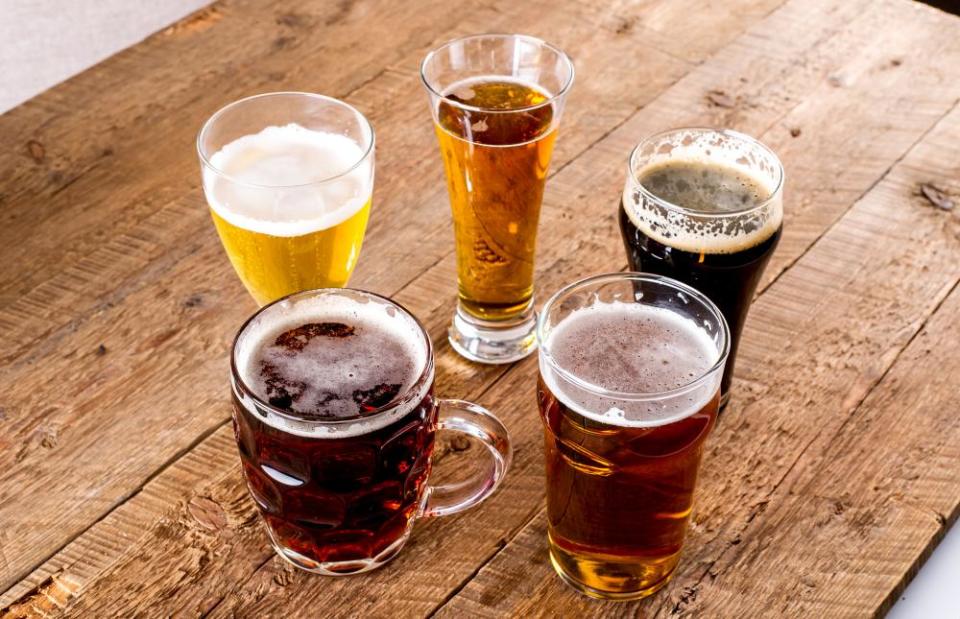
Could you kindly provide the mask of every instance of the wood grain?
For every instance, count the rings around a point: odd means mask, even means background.
[[[955,339],[934,337],[958,321],[960,217],[935,210],[917,193],[920,184],[934,179],[955,191],[960,189],[957,160],[949,155],[960,135],[960,108],[956,108],[754,304],[739,354],[750,390],[737,392],[713,437],[702,469],[698,505],[676,580],[651,600],[628,604],[599,604],[575,594],[555,577],[546,555],[544,511],[540,508],[535,519],[442,610],[440,616],[485,615],[549,616],[554,607],[597,616],[738,616],[750,607],[752,616],[798,616],[857,617],[884,611],[959,510],[960,482],[950,461],[957,453],[958,425],[947,421],[957,399],[952,369],[956,350]],[[509,377],[496,386],[507,392],[519,386]],[[872,418],[879,416],[889,423],[878,425]],[[931,328],[917,333],[929,319]]]
[[[404,12],[403,4],[345,3],[331,25],[323,18],[327,4],[214,4],[212,12],[158,37],[0,119],[0,169],[11,169],[19,182],[3,185],[0,257],[23,275],[0,272],[0,342],[6,372],[0,377],[0,607],[46,613],[52,584],[69,582],[69,593],[54,595],[64,615],[199,614],[262,615],[335,608],[342,614],[419,616],[440,613],[734,613],[743,600],[778,595],[747,578],[770,561],[787,560],[773,553],[757,531],[774,517],[820,513],[779,507],[801,500],[786,492],[792,475],[815,474],[828,439],[845,431],[860,439],[845,423],[956,283],[956,214],[928,221],[906,186],[877,183],[919,141],[888,178],[906,178],[915,165],[922,175],[949,174],[931,165],[926,147],[950,158],[955,114],[927,133],[956,104],[957,20],[911,2],[753,2],[733,11],[700,3],[570,3],[565,12],[543,3],[472,3],[457,14],[452,5],[358,47],[364,32]],[[229,429],[224,427],[227,337],[252,306],[226,264],[204,213],[189,141],[202,119],[223,100],[270,84],[273,76],[359,103],[377,127],[380,145],[376,208],[355,284],[397,296],[426,322],[439,340],[451,313],[455,281],[446,197],[414,63],[433,42],[468,31],[524,29],[568,48],[579,72],[546,194],[539,253],[538,286],[542,292],[594,271],[623,266],[615,208],[627,152],[641,136],[675,124],[729,125],[761,137],[780,154],[788,170],[787,231],[753,314],[739,362],[738,390],[709,456],[699,516],[676,583],[646,605],[598,606],[563,589],[544,562],[540,431],[531,392],[537,364],[531,358],[509,369],[477,367],[438,346],[438,384],[443,394],[473,397],[499,411],[519,449],[509,481],[488,504],[458,517],[419,524],[410,547],[390,567],[358,580],[315,579],[289,569],[273,557],[245,496]],[[912,532],[900,538],[882,526],[875,538],[892,544],[882,554],[886,563],[861,564],[873,577],[867,594],[832,598],[824,592],[842,591],[820,574],[812,604],[803,608],[879,610],[936,534],[925,523],[897,516]],[[164,59],[205,47],[221,51],[208,68],[197,61],[152,110],[151,102],[130,94],[149,87],[147,78],[126,86],[114,74],[142,64],[147,75],[170,75]],[[97,155],[97,141],[107,127],[124,156]],[[942,514],[955,486],[932,484]],[[855,513],[891,515],[858,495]],[[794,554],[805,528],[772,551]],[[139,154],[158,135],[172,136],[154,155]],[[917,234],[907,247],[892,249],[901,229]],[[919,467],[924,451],[903,455],[902,466]],[[804,601],[784,584],[783,604]],[[120,101],[117,117],[98,104]]]
[[[303,58],[344,52],[336,46],[359,39],[371,24],[356,17],[358,13],[391,24],[400,9],[363,4],[348,9],[338,20],[324,20],[320,4],[294,8],[281,3],[270,7],[218,5],[63,86],[72,94],[86,81],[85,101],[97,100],[67,116],[40,119],[49,106],[41,98],[3,118],[15,136],[35,135],[40,161],[13,158],[16,192],[5,197],[16,224],[3,230],[23,230],[24,243],[3,246],[4,260],[22,265],[15,277],[0,281],[0,333],[8,366],[3,404],[15,449],[1,455],[10,464],[0,476],[0,491],[12,496],[33,492],[37,498],[26,508],[0,507],[0,520],[19,533],[5,541],[1,584],[6,587],[142,486],[144,481],[225,422],[223,379],[229,334],[253,308],[222,256],[202,205],[190,140],[205,116],[225,99],[269,84],[270,68],[285,66],[284,87],[300,74]],[[380,132],[378,206],[364,255],[376,255],[381,276],[358,273],[354,283],[391,294],[435,260],[429,252],[448,253],[449,215],[424,99],[412,71],[428,46],[463,29],[507,29],[507,25],[567,33],[575,39],[572,51],[583,66],[606,66],[648,36],[645,28],[626,28],[608,44],[611,12],[586,5],[558,14],[532,4],[512,14],[493,4],[459,12],[456,29],[449,19],[406,23],[418,36],[392,31],[373,47],[351,48],[358,66],[347,72],[348,62],[321,64],[302,88],[338,85],[347,100],[387,102],[369,113]],[[573,107],[565,120],[571,135],[555,158],[559,167],[594,140],[689,69],[689,64],[648,46],[638,57],[645,67],[625,80],[610,71],[580,89],[586,95],[607,92],[612,116],[594,114],[588,106]],[[108,91],[102,103],[97,95],[113,75],[144,55],[141,71],[168,70],[159,60],[192,48],[186,37],[197,37],[192,46],[211,46],[212,66],[172,90],[146,115],[142,98]],[[77,135],[81,124],[93,134],[109,122],[124,150],[101,165]],[[702,39],[719,45],[738,34],[743,25],[722,10],[716,23]],[[40,182],[50,165],[83,170],[70,184]],[[668,33],[690,7],[676,3],[673,9],[657,11],[659,31]],[[290,28],[302,30],[293,42],[263,50],[259,39],[288,37]],[[77,142],[69,162],[48,146],[60,140]],[[64,396],[52,405],[46,397],[50,376],[57,376]],[[241,61],[258,69],[216,87]],[[111,116],[101,110],[122,95],[128,105]],[[208,39],[215,34],[231,40],[218,56]],[[125,439],[133,433],[151,437],[149,451]],[[424,195],[423,165],[435,168],[430,193]],[[764,2],[749,3],[743,18],[758,17]],[[423,242],[431,223],[441,240]],[[157,134],[165,135],[159,148],[145,148]],[[231,38],[257,38],[248,49]],[[38,225],[51,232],[45,235],[26,234]],[[439,8],[421,3],[418,10],[429,13]],[[401,69],[373,63],[395,60]],[[38,362],[48,369],[42,376],[33,370]],[[59,471],[69,466],[75,474],[67,479]],[[320,37],[323,26],[330,26],[331,37]],[[145,82],[134,80],[130,88],[145,88]],[[383,287],[366,283],[380,276]],[[67,95],[53,90],[52,101]],[[407,223],[398,233],[395,221]]]

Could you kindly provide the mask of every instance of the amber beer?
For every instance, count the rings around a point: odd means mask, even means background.
[[[724,405],[729,397],[739,339],[757,286],[781,236],[783,213],[782,196],[783,170],[776,156],[762,144],[738,132],[706,129],[678,129],[653,136],[640,143],[631,155],[626,185],[619,206],[619,221],[630,269],[669,276],[692,286],[707,295],[723,312],[731,332],[731,352],[724,374],[721,390]]]
[[[727,330],[719,310],[704,296],[675,281],[652,275],[630,273],[594,277],[569,287],[546,304],[540,327],[541,346],[538,403],[545,430],[548,533],[551,560],[560,577],[584,594],[605,599],[629,599],[650,595],[665,585],[677,567],[694,501],[695,488],[703,447],[718,413],[720,380],[727,350]]]
[[[369,215],[374,173],[373,130],[362,115],[347,104],[317,95],[301,93],[277,93],[249,98],[227,106],[210,119],[198,138],[206,197],[216,229],[228,256],[244,285],[261,305],[297,291],[320,287],[338,287],[346,285],[357,262]]]
[[[450,333],[451,342],[460,353],[477,361],[508,362],[524,356],[533,350],[535,322],[533,307],[534,254],[541,202],[564,99],[573,76],[572,65],[563,53],[534,38],[517,35],[486,35],[453,41],[428,55],[423,64],[423,79],[431,96],[436,132],[445,169],[454,226],[458,274],[459,309]]]
[[[431,342],[419,323],[399,305],[376,295],[349,289],[325,289],[300,293],[266,306],[246,323],[235,340],[232,363],[233,423],[244,477],[278,554],[300,568],[327,576],[363,572],[385,564],[401,550],[417,517],[455,513],[481,501],[495,490],[510,463],[510,447],[505,428],[488,411],[467,402],[438,400],[434,394],[434,363]],[[430,486],[431,456],[437,431],[458,431],[478,438],[488,449],[494,463],[475,476],[451,486]]]
[[[446,94],[446,100],[440,102],[436,130],[445,167],[454,223],[457,254],[459,299],[463,309],[472,316],[483,320],[494,321],[512,318],[526,310],[533,296],[533,273],[536,233],[547,170],[556,137],[551,106],[540,106],[550,96],[533,86],[517,82],[481,78],[453,86]],[[454,107],[448,100],[484,110],[511,110],[531,108],[526,114],[499,114]]]

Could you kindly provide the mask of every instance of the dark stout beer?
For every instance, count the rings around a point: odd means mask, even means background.
[[[779,164],[769,151],[765,152],[773,161],[766,167],[759,165],[755,168],[719,157],[724,149],[705,145],[701,150],[658,157],[656,148],[647,156],[638,148],[631,160],[631,171],[619,208],[619,221],[630,267],[634,270],[665,275],[688,284],[706,294],[720,309],[728,322],[731,333],[731,351],[723,378],[722,392],[726,401],[732,379],[737,347],[753,296],[763,272],[779,241],[782,227],[782,204],[780,190]],[[763,148],[753,141],[749,145]]]
[[[459,294],[462,308],[476,318],[494,321],[512,318],[528,309],[533,293],[533,264],[538,221],[547,170],[556,137],[553,106],[546,104],[548,94],[529,84],[497,78],[480,78],[461,82],[450,87],[438,104],[436,131],[444,163],[453,215],[457,253]]]
[[[299,566],[326,573],[362,571],[385,562],[399,549],[422,504],[437,418],[427,347],[418,331],[400,326],[378,306],[340,300],[283,319],[252,332],[234,360],[243,383],[235,388],[234,426],[245,478],[279,552]],[[248,394],[276,410],[264,410]]]
[[[712,428],[719,404],[720,355],[715,341],[703,326],[708,319],[694,320],[667,308],[615,300],[574,310],[557,325],[541,345],[541,372],[538,388],[539,409],[544,423],[550,556],[558,573],[579,590],[596,597],[622,599],[650,595],[665,584],[677,565],[693,503],[694,490],[705,439]],[[643,282],[646,302],[670,303],[666,295]],[[717,315],[712,326],[715,335],[723,328]]]

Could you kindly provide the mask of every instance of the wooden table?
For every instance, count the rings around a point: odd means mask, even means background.
[[[361,616],[870,616],[888,608],[960,510],[960,209],[941,208],[960,201],[960,19],[908,0],[581,1],[357,0],[230,0],[216,4],[0,117],[0,605],[12,616],[244,615]],[[427,49],[456,35],[489,31],[523,31],[555,41],[574,57],[578,73],[556,149],[540,227],[537,284],[541,297],[586,274],[625,268],[615,216],[628,151],[644,135],[678,125],[725,125],[757,136],[779,153],[788,173],[785,232],[750,316],[740,353],[734,398],[710,443],[685,556],[671,585],[650,600],[629,604],[601,603],[577,596],[556,578],[546,558],[541,430],[534,399],[535,359],[502,367],[472,365],[452,353],[443,336],[454,306],[455,269],[451,225],[441,164],[416,66]],[[348,100],[369,115],[379,135],[375,209],[353,285],[394,296],[424,319],[437,345],[440,394],[475,399],[500,413],[517,443],[514,466],[497,496],[464,515],[420,523],[409,546],[391,566],[366,576],[334,580],[299,573],[274,556],[243,485],[229,421],[227,365],[230,336],[255,307],[223,255],[203,200],[193,138],[204,119],[229,100],[283,88],[321,92]]]

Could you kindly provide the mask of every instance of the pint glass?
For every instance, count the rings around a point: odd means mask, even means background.
[[[574,76],[573,66],[566,53],[538,39],[519,35],[479,35],[452,41],[429,53],[421,65],[421,76],[428,93],[444,166],[453,217],[458,273],[459,304],[449,334],[451,345],[465,357],[479,362],[506,363],[526,356],[535,349],[535,317],[533,295],[534,257],[538,220],[548,168],[566,98]]]
[[[234,102],[214,114],[201,129],[197,145],[202,169],[204,190],[211,214],[225,251],[243,283],[260,306],[301,289],[345,286],[356,265],[369,216],[374,175],[374,131],[364,116],[346,103],[316,94],[287,92],[260,95]]]
[[[493,415],[477,405],[457,400],[438,400],[434,393],[434,358],[430,339],[418,321],[401,306],[377,295],[350,289],[326,289],[297,293],[260,309],[238,332],[232,351],[233,422],[244,477],[277,553],[297,567],[323,575],[344,575],[372,570],[393,558],[404,545],[417,518],[455,513],[479,503],[497,489],[510,464],[511,450],[507,431]],[[487,447],[486,466],[449,484],[431,484],[431,458],[436,430],[463,433]]]
[[[604,599],[631,599],[650,595],[667,583],[678,563],[691,510],[704,442],[713,426],[718,409],[721,377],[729,346],[728,331],[721,312],[704,295],[683,284],[660,276],[635,273],[620,273],[587,278],[560,291],[543,307],[538,326],[540,376],[537,394],[545,435],[549,554],[556,572],[581,593]]]
[[[629,159],[626,184],[619,207],[619,220],[630,268],[672,277],[701,291],[717,305],[726,318],[731,334],[731,350],[723,376],[721,407],[729,397],[739,339],[759,280],[780,239],[782,227],[784,171],[777,157],[771,150],[748,136],[729,130],[687,128],[668,131],[645,139],[635,148]]]

